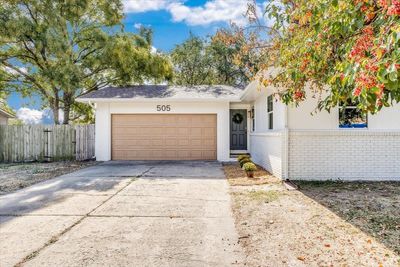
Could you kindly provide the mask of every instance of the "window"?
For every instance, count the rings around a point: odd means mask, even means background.
[[[273,128],[273,96],[271,95],[267,97],[267,106],[268,122],[268,129],[272,130]]]
[[[348,103],[341,103],[340,107],[339,108],[339,128],[367,128],[368,126],[368,120],[367,115],[357,108],[357,103],[350,101],[346,102]]]
[[[252,129],[253,133],[255,130],[255,110],[253,106],[251,110],[251,115]]]

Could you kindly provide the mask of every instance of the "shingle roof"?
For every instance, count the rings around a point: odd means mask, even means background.
[[[215,85],[185,86],[150,85],[136,85],[138,86],[120,87],[106,87],[106,88],[88,93],[78,98],[79,99],[104,99],[136,99],[159,98],[184,99],[233,99],[239,97],[243,90],[242,88],[233,87],[224,85]]]

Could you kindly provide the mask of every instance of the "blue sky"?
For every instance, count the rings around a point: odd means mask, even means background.
[[[219,27],[227,27],[231,21],[242,25],[247,22],[243,15],[246,10],[248,0],[123,0],[126,17],[123,22],[125,26],[125,31],[136,32],[140,25],[153,28],[154,36],[153,46],[157,49],[164,52],[168,52],[176,45],[183,42],[192,33],[197,36],[205,37],[214,33]],[[26,122],[35,123],[47,123],[52,122],[47,112],[42,110],[40,97],[23,98],[20,94],[12,93],[7,100],[10,107],[17,111],[18,116]],[[258,0],[260,11],[265,0]]]

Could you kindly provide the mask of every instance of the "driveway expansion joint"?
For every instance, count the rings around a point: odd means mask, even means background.
[[[52,244],[56,243],[62,236],[71,230],[85,219],[89,217],[91,213],[95,211],[127,187],[136,180],[136,179],[141,177],[155,167],[150,167],[145,171],[138,175],[133,177],[131,176],[126,176],[128,177],[132,177],[132,179],[121,188],[113,194],[110,195],[110,197],[103,201],[98,205],[90,211],[84,215],[79,215],[82,216],[82,217],[74,223],[62,231],[58,234],[53,236],[42,246],[38,249],[37,249],[26,256],[19,262],[13,267],[18,267],[22,266],[27,262],[33,259],[39,255],[39,253]]]
[[[163,196],[155,195],[137,194],[119,194],[119,196],[128,197],[145,197],[164,198],[173,199],[192,200],[200,201],[219,202],[229,202],[229,200],[216,199],[212,199],[194,198],[188,197],[170,196]]]
[[[95,218],[161,218],[180,219],[214,219],[229,218],[231,217],[223,216],[190,216],[172,215],[89,215],[86,217]]]

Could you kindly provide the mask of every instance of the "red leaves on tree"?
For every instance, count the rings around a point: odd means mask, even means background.
[[[372,26],[368,26],[364,28],[363,33],[356,42],[351,51],[349,57],[357,62],[358,61],[365,57],[366,52],[373,46],[373,40],[374,34]]]
[[[379,6],[381,6],[387,14],[387,15],[392,16],[400,16],[400,0],[394,0],[390,1],[386,0],[379,0],[378,2]]]

